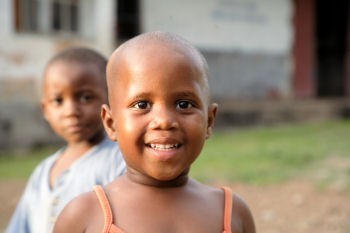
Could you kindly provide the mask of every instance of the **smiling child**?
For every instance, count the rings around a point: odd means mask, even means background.
[[[103,105],[102,112],[103,123],[110,138],[118,142],[127,165],[127,173],[104,188],[97,186],[94,191],[82,195],[70,203],[60,216],[55,226],[55,232],[92,232],[167,233],[190,232],[211,233],[234,232],[255,233],[255,228],[253,218],[249,209],[243,200],[227,188],[215,188],[200,183],[189,176],[190,167],[200,154],[205,142],[211,135],[218,104],[211,103],[208,81],[208,69],[206,61],[199,51],[184,39],[174,34],[163,32],[150,32],[138,36],[121,45],[110,57],[107,67],[107,79],[109,98],[109,105]]]

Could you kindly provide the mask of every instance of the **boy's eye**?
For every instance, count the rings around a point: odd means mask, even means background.
[[[52,99],[52,102],[56,105],[61,105],[63,102],[63,98],[61,97],[56,97]]]
[[[183,101],[179,101],[177,104],[177,108],[182,109],[188,109],[193,107],[193,104],[192,103],[188,101],[182,100]]]
[[[139,109],[147,109],[151,107],[149,102],[145,101],[140,101],[136,103],[133,107]]]
[[[83,94],[79,97],[79,101],[82,103],[86,103],[92,100],[93,99],[93,95],[89,94]]]

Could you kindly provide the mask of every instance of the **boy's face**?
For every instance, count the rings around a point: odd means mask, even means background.
[[[203,87],[202,73],[192,60],[187,57],[179,55],[173,55],[169,56],[168,51],[157,51],[157,56],[152,56],[153,50],[150,54],[146,54],[146,60],[136,56],[124,61],[113,70],[112,75],[117,75],[118,78],[110,77],[110,109],[104,104],[102,111],[102,116],[107,132],[112,139],[118,141],[130,171],[151,177],[158,180],[171,180],[187,172],[190,166],[199,154],[203,146],[205,139],[209,136],[216,109],[215,105],[208,107],[207,94]]]
[[[47,68],[45,75],[43,86],[43,94],[42,107],[44,116],[55,132],[69,143],[74,143],[91,140],[102,136],[104,131],[100,115],[100,109],[101,105],[107,102],[107,96],[106,89],[103,84],[100,72],[96,66],[77,63],[70,63],[62,61],[56,61]]]

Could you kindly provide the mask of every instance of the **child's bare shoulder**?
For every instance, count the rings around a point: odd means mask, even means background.
[[[100,206],[99,201],[95,193],[96,192],[91,191],[80,195],[69,202],[63,210],[59,216],[56,222],[55,226],[54,233],[67,232],[73,232],[71,233],[80,232],[86,232],[86,228],[87,229],[92,227],[98,229],[103,229],[103,213]]]
[[[248,206],[244,200],[236,193],[233,193],[232,198],[233,199],[232,206],[232,211],[231,226],[233,231],[236,232],[234,229],[237,229],[237,232],[249,233],[255,233],[255,226],[252,214]]]
[[[218,188],[204,185],[199,183],[199,185],[194,186],[197,191],[201,193],[202,196],[207,198],[206,203],[210,205],[210,203],[214,205],[222,206],[223,199],[232,199],[231,205],[231,228],[232,232],[249,233],[255,233],[255,226],[252,214],[248,206],[244,200],[237,193],[233,192],[228,192],[224,195],[223,188]],[[230,206],[227,206],[228,210],[225,206],[225,212],[223,217],[225,218],[229,217],[228,211],[230,208]],[[225,195],[231,194],[231,196],[227,196]],[[213,212],[215,208],[212,206]]]

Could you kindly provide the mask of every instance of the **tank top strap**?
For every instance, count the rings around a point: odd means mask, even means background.
[[[110,232],[110,229],[112,225],[113,221],[113,216],[109,203],[108,199],[102,187],[103,186],[97,185],[93,187],[93,188],[98,198],[100,204],[103,211],[104,217],[104,225],[102,233],[106,233]]]
[[[230,188],[226,187],[222,187],[222,188],[224,191],[225,206],[224,207],[224,233],[231,233],[231,228],[232,210],[233,200],[232,191]]]

